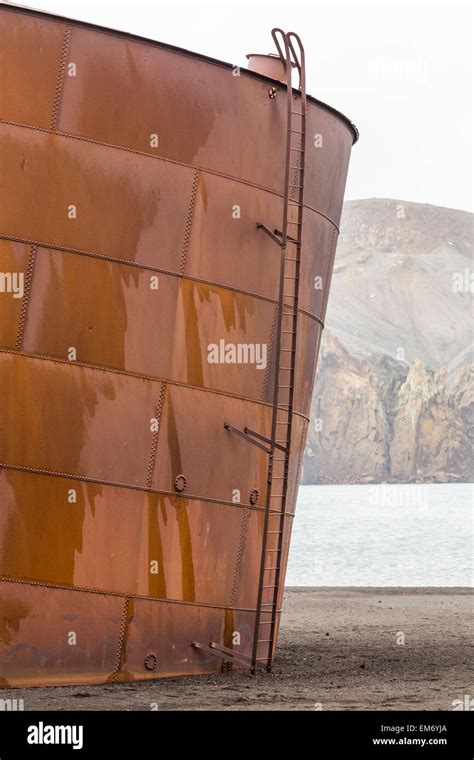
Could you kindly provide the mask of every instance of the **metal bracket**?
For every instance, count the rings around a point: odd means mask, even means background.
[[[290,242],[298,245],[299,241],[292,237],[288,235],[287,234],[287,239],[286,237],[287,242]],[[282,233],[280,230],[276,229],[274,230],[275,234],[276,235],[282,237]]]
[[[281,247],[283,247],[283,234],[279,229],[274,229],[273,231],[264,224],[257,221],[257,229],[261,229],[274,241]],[[286,241],[298,245],[299,241],[292,237],[287,234]]]
[[[264,451],[269,455],[272,451],[267,447],[259,443],[250,436],[246,427],[243,431],[233,426],[228,423],[224,423],[224,428],[236,434]]]
[[[277,236],[277,229],[273,231],[264,224],[260,222],[256,223],[257,229],[261,229],[275,242],[281,247],[283,246],[282,238]]]
[[[228,661],[237,661],[248,666],[252,661],[251,657],[227,648],[214,642],[210,642],[209,646],[193,640],[192,647],[214,655]]]
[[[245,426],[244,431],[247,434],[265,442],[286,453],[287,449],[276,442],[267,437],[260,434],[252,430]]]
[[[272,454],[272,449],[258,442],[257,439],[266,443],[271,447],[277,448],[287,454],[287,449],[271,439],[256,432],[247,427],[245,427],[243,431],[228,423],[224,423],[224,428],[235,433],[246,440],[269,454]]]

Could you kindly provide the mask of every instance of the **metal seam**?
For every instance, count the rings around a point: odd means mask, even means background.
[[[136,373],[132,371],[114,368],[103,365],[98,365],[77,361],[73,362],[63,358],[33,353],[6,347],[0,346],[0,354],[4,353],[14,356],[22,356],[26,358],[31,358],[41,361],[49,361],[72,366],[74,365],[99,372],[109,373],[128,376],[147,381],[162,383],[173,386],[186,388],[207,393],[211,393],[229,398],[263,406],[271,407],[271,404],[254,399],[233,394],[225,391],[209,388],[191,385],[183,382]],[[309,421],[309,419],[304,413],[297,411],[292,412],[298,416]]]
[[[35,262],[37,249],[36,245],[32,245],[30,251],[27,268],[25,282],[22,304],[21,305],[16,344],[16,349],[21,350],[23,341],[25,325],[26,325],[27,312]]]
[[[324,321],[314,314],[300,307],[299,306],[298,311],[298,312],[310,318],[314,321],[315,321],[320,325],[321,329],[325,329],[325,325]]]
[[[201,278],[186,274],[182,274],[169,270],[141,263],[134,262],[117,257],[113,257],[82,249],[78,249],[42,241],[36,241],[29,239],[0,233],[0,239],[9,240],[30,245],[39,248],[56,251],[60,253],[69,253],[81,255],[102,261],[111,262],[121,265],[125,265],[144,270],[155,272],[206,285],[218,287],[276,305],[278,304],[278,300],[255,292],[246,290],[221,282]],[[298,311],[317,321],[324,327],[324,324],[320,318],[314,314],[300,307]]]
[[[204,279],[190,275],[183,275],[178,272],[117,257],[108,256],[96,252],[54,244],[43,241],[35,241],[17,236],[4,234],[0,233],[0,239],[11,240],[15,242],[25,243],[34,245],[40,248],[56,251],[63,253],[70,253],[84,256],[103,261],[129,266],[147,271],[155,272],[178,278],[183,278],[195,282],[219,287],[248,296],[254,297],[260,300],[272,303],[277,303],[276,299],[257,293],[216,281]]]
[[[130,599],[126,597],[122,616],[116,655],[114,671],[112,675],[112,681],[116,682],[119,672],[120,672],[124,650],[125,636],[129,613]]]
[[[206,285],[214,286],[255,298],[262,301],[274,304],[277,303],[277,300],[269,296],[251,291],[245,290],[242,288],[217,281],[200,278],[189,274],[183,274],[181,278],[194,282]]]
[[[56,131],[57,122],[62,94],[63,88],[67,54],[68,52],[72,26],[67,24],[65,31],[59,66],[55,95],[53,103],[53,108],[50,131]]]
[[[237,593],[238,582],[240,578],[240,574],[242,558],[248,526],[248,522],[250,514],[250,510],[246,508],[243,514],[238,548],[231,592],[230,605],[232,607],[234,606]]]
[[[77,361],[73,362],[63,358],[29,352],[0,346],[0,353],[22,356],[26,358],[32,358],[41,361],[48,361],[73,366],[77,366],[99,372],[109,373],[133,377],[137,379],[159,383],[165,383],[173,386],[187,388],[191,390],[201,391],[218,395],[255,404],[267,406],[272,406],[269,403],[229,393],[229,392],[191,385],[178,381],[138,373],[128,370],[114,368],[103,365],[98,365]],[[294,413],[306,418],[306,416],[299,412]]]
[[[57,23],[72,22],[75,28],[117,38],[121,40],[130,41],[151,49],[164,51],[182,57],[191,58],[199,62],[224,69],[228,71],[232,69],[233,65],[221,60],[202,54],[135,34],[64,16],[23,6],[9,6],[1,5],[2,11],[18,12],[30,15],[41,18],[46,18],[51,23]],[[331,114],[347,128],[352,133],[353,145],[359,140],[359,132],[355,124],[346,116],[331,106],[308,94],[307,99],[317,108]],[[273,84],[274,80],[267,76],[244,68],[240,73],[245,77],[257,81],[265,86]],[[292,87],[293,96],[300,94]],[[286,85],[281,85],[286,90]]]
[[[298,449],[297,459],[297,463],[295,477],[295,489],[293,501],[293,506],[291,510],[291,514],[295,515],[296,507],[296,502],[303,460],[303,456],[305,440],[306,436],[307,428],[303,422],[302,428],[300,442]]]
[[[275,334],[277,322],[278,312],[278,305],[279,304],[275,303],[274,312],[270,336],[269,349],[269,354],[267,360],[267,365],[265,369],[261,398],[262,403],[266,403],[265,398],[270,371],[270,367],[271,363],[274,345]],[[272,407],[273,409],[273,404],[270,404]]]
[[[323,322],[325,314],[329,297],[329,274],[331,270],[333,262],[334,262],[337,244],[336,235],[336,231],[337,230],[333,229],[331,241],[330,251],[330,255],[328,261],[324,285],[325,289],[325,296],[322,302],[320,312],[320,318]]]
[[[161,489],[123,482],[106,480],[82,475],[31,467],[22,465],[0,462],[0,469],[7,469],[11,470],[76,481],[132,490],[149,493],[186,499],[224,506],[229,506],[241,509],[250,509],[257,512],[264,512],[266,508],[244,503],[236,503],[227,500],[203,495],[184,493],[182,494],[175,491]],[[272,509],[271,512],[277,514],[282,514],[278,509]],[[286,516],[293,516],[290,512],[286,512]]]
[[[11,583],[16,583],[76,592],[85,593],[129,599],[134,599],[146,601],[206,608],[238,611],[243,612],[255,612],[256,610],[250,607],[235,607],[231,608],[225,605],[218,605],[207,603],[190,602],[183,600],[167,599],[156,597],[151,597],[134,593],[128,594],[121,592],[77,586],[73,586],[45,581],[39,581],[19,578],[12,576],[0,576],[0,582]]]
[[[146,483],[147,487],[151,488],[157,450],[160,425],[166,387],[166,383],[163,383],[160,390],[159,400],[155,408],[155,418],[157,421],[157,428],[153,433],[152,442],[147,473],[147,478]]]
[[[82,141],[113,149],[140,155],[180,166],[207,174],[225,179],[267,192],[280,198],[284,197],[282,193],[253,182],[207,168],[199,167],[162,156],[119,145],[103,142],[86,137],[56,130],[55,134],[65,138]],[[0,123],[7,124],[33,130],[49,133],[49,129],[19,122],[4,119],[0,119]],[[339,228],[335,221],[334,221],[323,212],[313,207],[308,204],[304,204],[304,208],[308,209],[321,216],[333,225],[339,233]]]
[[[184,274],[186,261],[189,245],[191,233],[193,217],[196,203],[199,179],[201,174],[200,170],[196,170],[194,174],[191,195],[185,229],[180,266],[180,273],[182,277]]]

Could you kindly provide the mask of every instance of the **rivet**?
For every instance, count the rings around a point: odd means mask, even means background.
[[[187,483],[186,477],[182,474],[179,474],[175,479],[174,483],[175,489],[176,491],[181,492],[182,492],[186,489]]]
[[[255,505],[258,501],[259,497],[259,490],[257,489],[253,489],[251,490],[249,499],[251,505]]]
[[[277,90],[274,86],[270,87],[268,94],[271,99],[275,98],[277,93]]]
[[[158,659],[157,655],[153,653],[148,653],[150,654],[147,654],[144,660],[144,665],[146,669],[146,670],[151,671],[155,670],[158,664]]]

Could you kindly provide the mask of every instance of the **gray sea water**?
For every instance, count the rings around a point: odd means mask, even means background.
[[[472,586],[474,573],[473,550],[473,504],[474,486],[469,484],[381,485],[320,486],[301,486],[299,491],[286,580],[287,586]]]

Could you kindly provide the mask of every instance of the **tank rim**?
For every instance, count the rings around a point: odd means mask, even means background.
[[[203,54],[136,34],[67,16],[65,16],[19,4],[9,3],[0,3],[0,10],[25,13],[42,18],[75,24],[77,26],[143,43],[225,68],[234,69],[236,65]],[[359,131],[355,124],[344,114],[328,104],[307,93],[307,100],[329,112],[345,124],[350,130],[353,136],[353,145],[359,140]],[[277,82],[280,88],[286,89],[286,85],[280,81],[241,67],[241,74],[265,82],[273,84]],[[298,93],[297,89],[293,88],[294,93]]]

